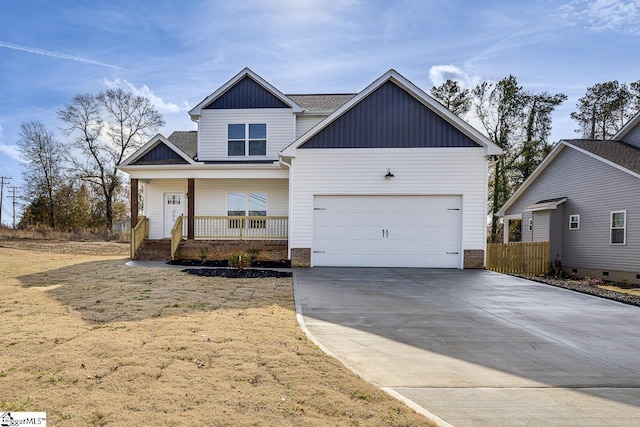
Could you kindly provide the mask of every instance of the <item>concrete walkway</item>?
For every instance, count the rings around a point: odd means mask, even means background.
[[[635,426],[640,425],[640,308],[491,272],[466,270],[331,268],[293,269],[296,307],[303,326],[321,346],[367,380],[420,406],[442,425],[467,426]]]

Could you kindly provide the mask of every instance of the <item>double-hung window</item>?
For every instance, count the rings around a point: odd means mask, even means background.
[[[580,220],[580,216],[579,214],[569,215],[569,229],[572,230],[578,230],[579,228]]]
[[[228,194],[228,216],[247,216],[254,217],[267,215],[267,200],[266,193],[256,192],[234,192]],[[266,228],[266,220],[252,219],[249,222],[249,228]],[[229,224],[230,228],[244,228],[244,219],[230,219]]]
[[[610,229],[610,245],[626,245],[626,210],[622,211],[615,211],[611,212]]]
[[[255,124],[250,123],[248,124],[228,124],[228,156],[236,157],[237,156],[266,156],[267,150],[267,126],[265,123]]]

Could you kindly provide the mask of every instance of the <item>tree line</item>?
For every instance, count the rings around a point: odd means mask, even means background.
[[[535,92],[527,90],[518,84],[516,77],[510,75],[497,82],[482,82],[470,89],[463,88],[455,81],[449,80],[431,89],[431,94],[452,112],[464,118],[471,113],[478,119],[486,136],[504,151],[504,155],[495,159],[491,170],[488,206],[491,217],[490,241],[497,242],[502,240],[502,232],[497,212],[513,193],[533,172],[553,147],[548,139],[552,126],[552,114],[556,107],[567,100],[567,96],[561,93]],[[605,140],[613,137],[640,108],[640,80],[628,84],[611,81],[588,87],[584,96],[579,99],[571,118],[577,122],[579,127],[576,131],[584,138]]]
[[[25,189],[23,193],[26,205],[19,227],[43,225],[59,230],[71,230],[102,227],[111,229],[114,222],[124,219],[128,212],[128,197],[127,184],[116,167],[125,157],[137,149],[158,129],[164,125],[164,119],[149,99],[120,89],[110,89],[94,94],[80,94],[57,112],[65,142],[61,142],[38,120],[21,124],[18,147],[25,162],[24,171]],[[519,186],[531,174],[553,147],[548,140],[552,126],[552,112],[568,98],[561,93],[536,92],[523,88],[512,74],[497,82],[482,82],[470,89],[463,88],[453,79],[431,89],[431,95],[455,114],[465,119],[472,115],[478,120],[485,135],[506,153],[494,159],[491,170],[488,206],[491,217],[490,241],[501,241],[501,225],[496,213]],[[578,124],[577,132],[585,139],[610,139],[640,108],[640,80],[628,84],[611,81],[588,87],[571,116]]]
[[[128,213],[128,197],[127,186],[116,166],[128,155],[138,148],[159,128],[164,125],[164,119],[149,99],[120,89],[111,89],[95,94],[80,94],[56,113],[62,123],[61,132],[68,138],[63,142],[59,141],[45,125],[38,121],[30,121],[22,123],[19,135],[18,148],[25,162],[23,170],[24,186],[23,195],[26,205],[18,228],[23,228],[32,225],[43,225],[53,229],[66,231],[87,228],[102,228],[111,229],[115,221],[122,221]]]

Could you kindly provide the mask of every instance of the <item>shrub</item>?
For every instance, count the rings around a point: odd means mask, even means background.
[[[249,267],[251,262],[251,256],[243,252],[236,252],[238,253],[233,253],[229,256],[228,261],[228,265],[233,268],[237,268],[237,269],[241,270],[245,269]]]

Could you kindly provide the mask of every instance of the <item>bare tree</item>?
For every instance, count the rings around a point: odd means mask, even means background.
[[[17,144],[22,157],[28,162],[24,164],[25,197],[31,201],[40,199],[43,208],[44,218],[39,218],[53,228],[56,226],[56,193],[64,181],[62,146],[54,137],[53,133],[46,129],[45,125],[38,121],[30,121],[21,124],[20,138]]]
[[[78,94],[71,102],[58,112],[58,117],[68,125],[64,130],[66,134],[75,136],[69,147],[69,159],[80,178],[92,184],[101,195],[104,203],[105,226],[110,229],[114,219],[114,201],[118,191],[122,185],[121,177],[116,167],[125,157],[140,147],[151,134],[164,124],[163,118],[148,98],[138,96],[120,89],[110,89],[96,94]]]

